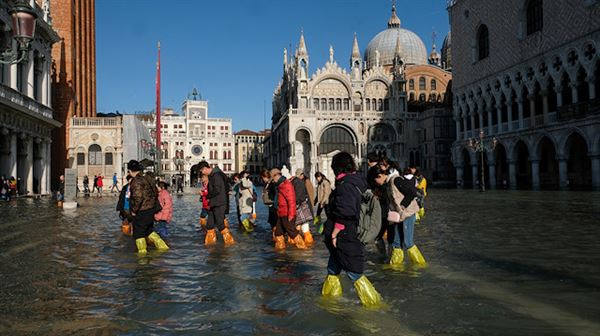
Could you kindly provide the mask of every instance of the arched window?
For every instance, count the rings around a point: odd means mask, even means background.
[[[384,99],[384,110],[387,111],[389,110],[389,99]]]
[[[113,165],[113,153],[105,153],[105,159],[104,164],[107,165]]]
[[[431,90],[437,90],[437,83],[435,79],[431,79]]]
[[[331,97],[329,100],[329,110],[333,111],[334,109],[335,111],[334,101],[333,97],[332,99]]]
[[[410,79],[409,82],[409,90],[414,90],[415,88],[415,86],[414,79]]]
[[[377,104],[377,111],[382,111],[383,109],[383,103],[382,99],[378,99]]]
[[[349,111],[350,110],[349,103],[349,99],[347,98],[345,99],[344,100],[344,109],[345,111]]]
[[[321,135],[320,142],[318,149],[319,154],[327,154],[335,150],[345,151],[351,154],[356,154],[357,150],[354,139],[351,133],[347,130],[339,126],[334,126],[329,128]]]
[[[419,80],[419,90],[426,90],[426,82],[425,77],[420,77]]]
[[[488,29],[486,25],[481,25],[478,30],[477,35],[477,42],[478,60],[481,60],[488,57],[489,55],[489,34]]]
[[[414,101],[415,99],[415,95],[412,91],[409,95],[409,101]]]
[[[338,98],[337,100],[336,98],[336,110],[341,111],[342,109],[342,100]]]
[[[227,152],[225,151],[223,151],[223,159],[227,159]]]
[[[325,99],[321,99],[321,109],[323,110],[327,110],[327,100]]]
[[[101,148],[98,144],[94,144],[89,147],[88,152],[88,164],[91,165],[102,165],[102,157]]]
[[[529,35],[542,30],[543,26],[543,0],[529,0],[527,4],[526,11],[527,31],[527,35]]]
[[[319,99],[317,98],[316,97],[313,101],[313,106],[314,104],[313,108],[317,110],[319,110],[320,109],[319,104]]]
[[[370,111],[371,107],[370,104],[370,100],[368,97],[365,101],[365,109],[366,111]]]
[[[426,95],[423,93],[422,92],[419,96],[419,101],[421,102],[425,102],[426,100]]]
[[[437,97],[436,92],[435,94],[434,92],[430,94],[430,101],[435,103],[436,101],[437,103]]]
[[[77,153],[77,165],[85,165],[85,154],[83,153]]]

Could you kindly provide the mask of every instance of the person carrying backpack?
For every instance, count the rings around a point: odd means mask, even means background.
[[[410,170],[406,170],[402,176],[391,175],[389,171],[378,167],[369,171],[369,180],[381,186],[387,183],[387,196],[389,208],[388,217],[388,236],[391,240],[392,248],[389,263],[394,266],[399,266],[403,265],[404,259],[404,253],[403,249],[406,249],[408,256],[413,264],[424,267],[426,264],[425,260],[420,251],[413,241],[414,231],[414,226],[416,219],[416,213],[420,210],[416,200],[418,192],[415,186],[415,181],[410,174]]]
[[[365,251],[363,243],[359,238],[358,230],[361,218],[362,196],[368,189],[367,184],[363,176],[357,173],[357,167],[351,155],[346,152],[340,152],[333,157],[331,167],[335,175],[335,188],[331,195],[329,206],[326,210],[328,219],[325,225],[325,244],[330,254],[327,269],[328,274],[322,288],[322,295],[326,297],[342,296],[340,276],[341,270],[345,271],[354,284],[355,289],[362,304],[368,307],[378,306],[382,300],[380,295],[364,274],[365,268]]]

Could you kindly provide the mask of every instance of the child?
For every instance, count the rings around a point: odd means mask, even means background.
[[[154,220],[157,222],[154,228],[155,232],[159,234],[163,239],[167,238],[169,234],[167,226],[172,220],[173,208],[172,198],[168,190],[168,184],[161,180],[158,184],[159,193],[158,196],[158,200],[162,208],[161,211],[157,212],[154,216]]]
[[[208,193],[208,176],[203,174],[201,182],[200,195],[201,195],[200,200],[202,207],[202,209],[200,217],[200,223],[203,229],[206,229],[207,218],[208,216],[208,211],[210,207],[209,205],[209,201],[207,197]]]
[[[119,215],[122,221],[122,232],[127,235],[132,236],[132,230],[131,223],[133,220],[130,210],[129,200],[130,198],[130,192],[129,183],[132,178],[131,175],[127,175],[126,180],[128,184],[124,185],[120,192],[119,199],[117,205],[116,210],[119,211]],[[84,181],[84,188],[86,188],[89,194],[89,189],[85,184],[87,176],[85,176]]]
[[[252,215],[254,211],[254,186],[251,180],[248,178],[249,174],[247,171],[243,171],[240,175],[241,179],[238,185],[238,208],[240,215],[240,219],[243,229],[247,232],[251,232],[255,229],[253,223],[254,219]]]

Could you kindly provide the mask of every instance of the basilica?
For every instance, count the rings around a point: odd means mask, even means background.
[[[284,50],[282,79],[275,89],[272,105],[272,134],[265,139],[265,155],[267,167],[286,166],[292,170],[302,168],[308,177],[319,171],[331,177],[330,162],[333,155],[339,151],[347,151],[353,155],[359,164],[365,165],[367,152],[376,152],[386,155],[403,167],[410,165],[417,166],[437,179],[450,180],[454,172],[450,160],[450,149],[455,138],[449,91],[451,79],[450,35],[446,37],[441,55],[435,48],[428,54],[425,44],[415,33],[402,27],[394,5],[387,24],[387,28],[375,36],[368,44],[363,56],[360,51],[357,35],[355,33],[348,70],[336,62],[333,46],[329,48],[329,59],[325,65],[311,74],[308,48],[303,32],[294,53],[290,55]]]

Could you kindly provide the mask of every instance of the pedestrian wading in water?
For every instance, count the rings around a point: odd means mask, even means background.
[[[212,168],[206,160],[199,163],[199,169],[202,174],[208,176],[208,189],[207,196],[210,207],[208,211],[208,215],[206,228],[205,245],[211,245],[216,243],[217,237],[215,227],[221,232],[225,246],[234,244],[235,241],[229,229],[225,225],[225,216],[228,211],[229,204],[228,179],[220,169]]]
[[[380,186],[388,185],[385,189],[387,193],[385,196],[388,202],[389,208],[387,219],[389,223],[388,228],[388,238],[391,242],[392,246],[389,263],[393,266],[403,266],[405,249],[412,263],[418,266],[426,267],[426,263],[420,251],[413,241],[414,227],[416,219],[416,214],[420,211],[416,199],[418,193],[413,176],[410,174],[410,170],[405,171],[403,175],[390,174],[390,171],[380,166],[375,166],[370,169],[368,173],[368,179],[373,183]]]
[[[263,189],[262,198],[263,202],[268,208],[268,218],[267,220],[271,228],[272,232],[272,239],[275,243],[275,234],[277,219],[277,214],[274,201],[276,196],[276,191],[275,184],[272,180],[271,174],[269,170],[263,169],[260,174],[262,180],[265,185]]]
[[[317,230],[319,234],[322,234],[324,227],[321,218],[322,212],[327,208],[329,201],[330,195],[332,190],[330,181],[320,172],[315,172],[315,178],[317,182],[317,193],[315,201],[315,205],[317,206],[316,215],[314,219],[314,224],[318,226]]]
[[[135,240],[139,255],[145,255],[147,251],[146,237],[150,241],[160,250],[169,250],[168,246],[154,230],[154,214],[161,210],[157,195],[158,191],[153,177],[143,174],[143,167],[137,160],[130,160],[127,165],[128,172],[132,177],[130,184],[130,196],[129,203],[132,219],[133,217],[133,237]]]
[[[291,182],[283,176],[280,170],[275,168],[271,170],[271,177],[274,184],[275,190],[274,206],[277,214],[277,219],[275,231],[275,250],[282,250],[286,248],[285,235],[286,233],[289,239],[289,243],[294,245],[300,249],[307,249],[304,240],[297,230],[295,222],[296,218],[296,199],[294,189]]]
[[[327,269],[327,277],[322,288],[322,295],[326,297],[342,296],[342,288],[340,278],[340,272],[345,271],[348,277],[353,281],[355,289],[362,304],[368,307],[377,307],[381,302],[381,296],[364,274],[365,266],[365,252],[363,243],[359,240],[357,232],[360,218],[362,195],[368,188],[364,177],[357,173],[357,167],[351,155],[345,152],[340,152],[333,157],[331,167],[335,175],[335,188],[331,194],[327,214],[328,219],[325,225],[325,242],[330,254]]]
[[[158,200],[160,204],[162,209],[153,216],[156,222],[155,230],[163,239],[167,238],[169,234],[168,227],[172,219],[173,211],[173,204],[171,195],[168,190],[168,185],[165,181],[161,181],[157,183],[159,191],[158,196]]]

